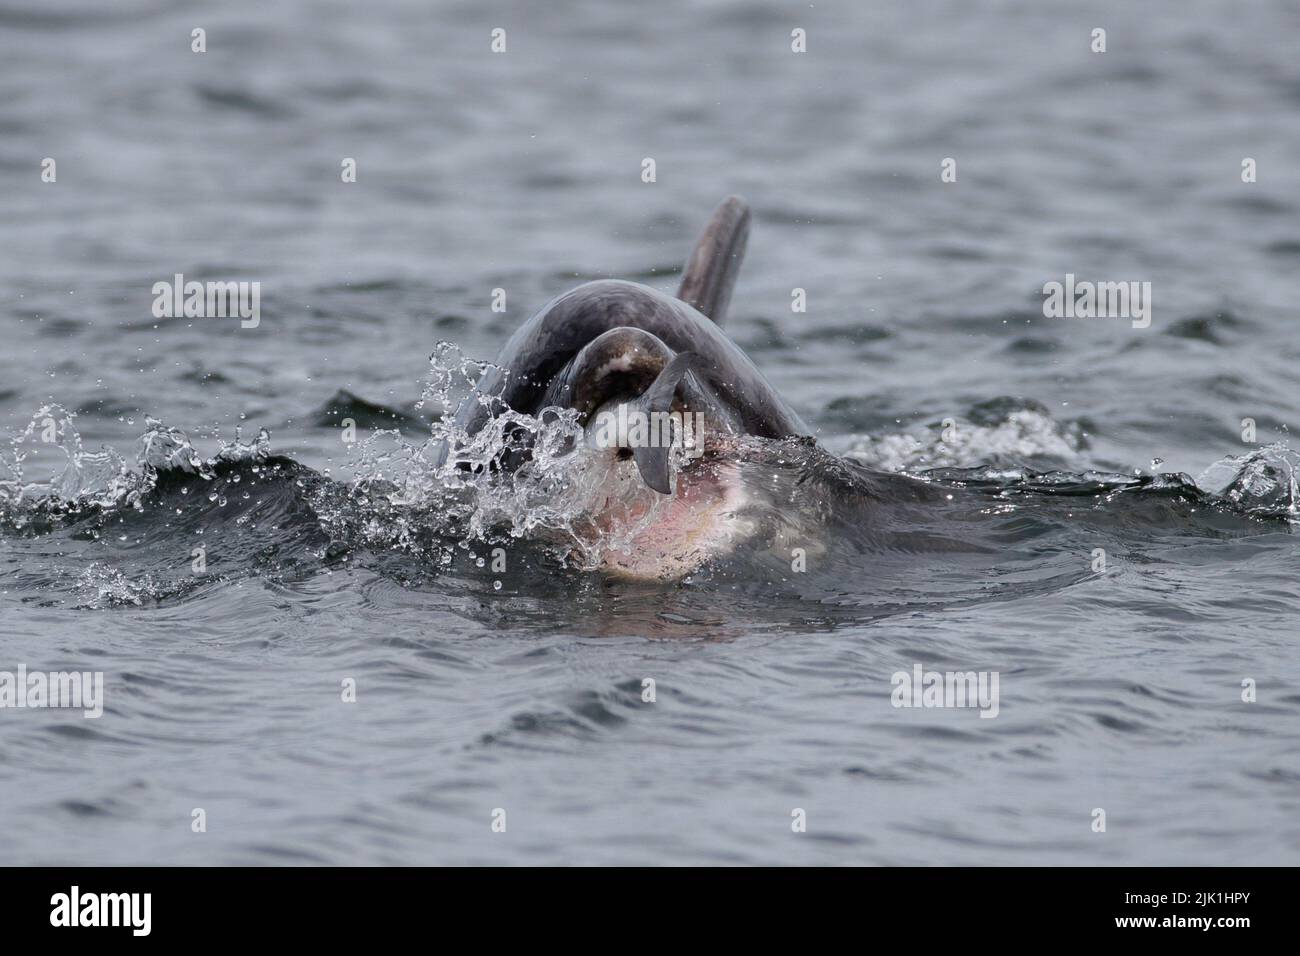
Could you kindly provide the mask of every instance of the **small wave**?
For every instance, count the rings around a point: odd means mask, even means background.
[[[340,389],[314,413],[312,421],[319,427],[337,427],[350,420],[356,428],[389,428],[396,427],[413,430],[427,430],[429,423],[418,415],[366,400],[345,389]]]
[[[841,459],[810,443],[739,439],[689,466],[725,490],[723,522],[735,536],[655,557],[663,524],[694,528],[698,517],[688,496],[659,496],[634,477],[631,463],[584,453],[583,430],[573,409],[548,408],[534,416],[506,408],[476,387],[491,367],[442,342],[432,355],[430,383],[410,416],[428,415],[427,432],[380,427],[350,448],[344,480],[274,455],[265,428],[245,442],[241,430],[205,457],[182,430],[147,417],[132,467],[114,449],[87,450],[74,426],[75,415],[56,405],[42,406],[0,459],[0,535],[31,541],[14,579],[21,590],[40,590],[42,601],[91,609],[147,608],[253,577],[284,584],[338,568],[368,567],[406,589],[437,579],[440,591],[457,594],[453,569],[466,570],[465,587],[502,587],[495,563],[508,550],[514,587],[545,587],[546,572],[612,570],[658,560],[684,588],[719,590],[772,607],[785,601],[796,618],[806,600],[849,618],[889,616],[912,608],[1007,600],[1073,585],[1087,576],[1074,554],[1098,530],[1127,539],[1164,530],[1187,534],[1248,533],[1213,514],[1296,520],[1296,455],[1280,444],[1218,462],[1197,482],[1182,474],[1126,474],[1087,467],[1085,425],[1056,422],[1044,406],[1026,399],[998,398],[917,431],[859,438]],[[933,588],[912,583],[918,555],[941,555],[950,569]],[[379,424],[393,411],[341,392],[332,408],[351,417],[374,407]],[[472,435],[457,422],[466,403],[480,403],[492,413]],[[841,585],[868,562],[874,571],[868,590],[844,595]],[[213,567],[190,574],[190,553],[204,552]],[[791,570],[795,553],[817,570],[808,576]],[[35,540],[54,532],[67,549],[51,549]],[[952,577],[964,568],[971,587],[956,587]],[[42,481],[28,476],[38,463],[51,474]]]
[[[1082,424],[1076,422],[1060,423],[1055,420],[1044,405],[1024,399],[1000,398],[974,405],[962,417],[954,416],[926,426],[924,430],[860,437],[843,453],[849,458],[882,471],[911,473],[926,469],[1005,465],[1077,463],[1088,442]]]
[[[91,594],[88,607],[97,608],[128,606],[141,607],[156,600],[163,592],[163,588],[148,575],[134,581],[118,568],[97,563],[93,563],[78,575],[77,587]]]

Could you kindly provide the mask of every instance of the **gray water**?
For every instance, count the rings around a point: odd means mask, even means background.
[[[105,712],[0,709],[0,863],[1294,864],[1300,861],[1300,673],[1294,456],[1288,427],[1300,415],[1295,276],[1300,247],[1299,11],[1293,3],[655,3],[0,3],[0,425],[20,442],[0,446],[0,669],[103,671]],[[338,423],[394,427],[416,448],[438,410],[421,399],[439,340],[484,360],[545,301],[590,277],[628,277],[669,291],[707,213],[728,192],[747,196],[756,221],[727,329],[836,456],[768,449],[748,467],[791,513],[818,517],[804,574],[767,555],[737,554],[679,582],[627,582],[565,566],[538,541],[508,540],[509,571],[477,566],[493,543],[455,540],[432,507],[407,515],[382,493],[398,462],[344,448]],[[262,282],[262,320],[153,318],[151,285],[173,277]],[[1044,318],[1042,287],[1065,277],[1152,282],[1153,320]],[[999,711],[893,708],[891,674],[924,669],[999,673]],[[163,460],[168,447],[209,459],[240,429],[243,446],[194,474]],[[493,27],[507,29],[507,53],[488,52]],[[190,52],[192,28],[206,28],[208,53]],[[358,182],[340,182],[342,158],[357,159]],[[939,181],[943,158],[957,159],[957,182]],[[1107,52],[1090,51],[1092,28],[1107,29]],[[791,53],[793,28],[807,30],[807,53]],[[807,290],[807,313],[791,312],[793,288]],[[642,158],[656,159],[657,182],[641,182]],[[507,311],[491,312],[492,289],[507,289]],[[41,182],[43,158],[57,160],[57,182]]]

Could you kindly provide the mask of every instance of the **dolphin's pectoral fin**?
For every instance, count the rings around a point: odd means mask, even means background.
[[[653,415],[671,412],[676,390],[697,359],[695,353],[683,352],[675,356],[635,404],[638,410],[646,415],[649,421],[654,421]],[[648,487],[662,494],[672,494],[670,467],[670,445],[642,443],[633,448],[633,456],[639,472]]]
[[[749,207],[741,197],[731,196],[722,202],[714,211],[686,264],[677,297],[695,308],[718,324],[722,322],[741,266],[746,247],[750,221]]]

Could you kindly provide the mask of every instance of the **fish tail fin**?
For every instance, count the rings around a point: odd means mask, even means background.
[[[676,355],[664,368],[652,384],[636,403],[637,408],[649,417],[657,413],[671,412],[675,393],[682,380],[696,362],[698,356],[690,352],[683,352]],[[647,486],[662,494],[672,494],[670,459],[670,446],[652,446],[643,444],[633,449],[633,456],[638,470]]]

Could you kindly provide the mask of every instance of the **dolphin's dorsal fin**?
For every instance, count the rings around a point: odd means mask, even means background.
[[[747,203],[738,196],[730,196],[715,209],[685,266],[677,298],[689,304],[718,324],[722,323],[745,252],[750,222],[750,212]]]
[[[654,382],[636,402],[636,407],[648,417],[653,414],[670,412],[677,388],[696,361],[696,354],[689,352],[684,352],[676,355],[663,369]],[[633,449],[633,456],[639,472],[648,487],[662,494],[672,494],[670,476],[669,447],[639,445]]]

